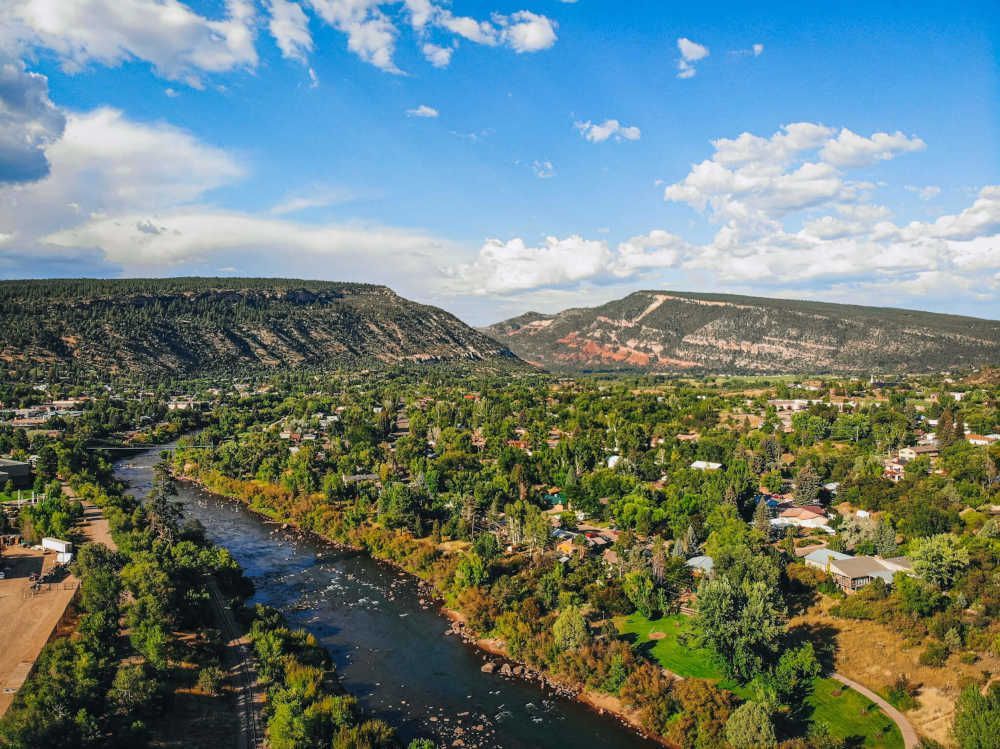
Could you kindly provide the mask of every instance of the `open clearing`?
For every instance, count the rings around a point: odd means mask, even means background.
[[[637,614],[616,619],[616,624],[620,632],[632,641],[634,647],[660,663],[667,670],[681,677],[711,679],[743,698],[751,697],[746,688],[725,679],[711,651],[694,645],[694,632],[691,618],[678,614],[651,621]],[[824,723],[834,737],[853,740],[852,745],[875,748],[902,749],[903,739],[897,726],[873,703],[862,695],[829,678],[816,679],[813,694],[807,702],[813,708],[811,721]]]
[[[877,622],[840,619],[829,614],[827,609],[837,601],[825,598],[803,615],[791,619],[791,626],[804,625],[822,629],[835,635],[838,645],[834,663],[838,672],[880,693],[900,675],[906,675],[912,683],[919,685],[918,708],[904,712],[919,733],[935,740],[946,746],[955,746],[950,732],[954,711],[954,704],[964,680],[981,681],[984,672],[1000,673],[1000,658],[983,656],[973,664],[962,663],[957,655],[952,655],[944,667],[934,668],[918,663],[923,647],[907,647],[902,636]]]
[[[5,550],[3,560],[8,569],[7,578],[0,580],[0,653],[0,716],[6,712],[31,669],[38,655],[63,617],[79,583],[71,574],[56,584],[44,585],[38,593],[31,594],[28,577],[32,573],[46,574],[55,566],[55,555],[31,549],[12,547]],[[112,545],[106,522],[99,508],[85,503],[84,525],[81,529],[86,538]]]

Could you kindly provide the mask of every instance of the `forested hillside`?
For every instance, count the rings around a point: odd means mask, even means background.
[[[383,286],[283,279],[178,278],[162,279],[9,281],[0,283],[0,356],[11,370],[39,364],[70,365],[78,371],[101,373],[188,374],[295,366],[320,367],[383,363],[453,361],[517,363],[508,350],[443,310],[409,301]]]
[[[597,307],[568,309],[554,315],[530,313],[490,326],[487,331],[526,360],[554,370],[635,370],[748,373],[860,373],[937,371],[1000,363],[1000,321],[898,309],[725,295],[664,291],[641,291]]]

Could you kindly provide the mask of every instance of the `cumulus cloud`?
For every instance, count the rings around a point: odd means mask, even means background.
[[[65,124],[65,116],[49,99],[47,78],[40,74],[28,72],[20,61],[0,58],[0,183],[22,182],[40,179],[48,173],[50,167],[44,150],[62,135]]]
[[[411,27],[423,38],[432,29],[449,33],[473,43],[488,46],[505,46],[518,53],[537,52],[552,47],[557,40],[555,21],[525,9],[507,15],[494,12],[488,21],[455,15],[445,5],[426,0],[404,0]],[[347,34],[349,49],[364,60],[388,72],[401,73],[394,61],[395,47],[400,30],[394,19],[394,7],[399,3],[386,0],[307,0],[319,16],[330,25]],[[425,58],[436,67],[446,67],[451,61],[455,47],[424,41],[421,48]]]
[[[284,57],[304,62],[313,48],[313,41],[308,26],[308,18],[300,5],[290,0],[268,0],[268,7],[270,14],[269,29]]]
[[[147,60],[162,77],[201,88],[203,75],[257,67],[256,32],[259,24],[255,0],[224,0],[224,14],[217,18],[202,14],[182,0],[8,0],[0,5],[0,24],[6,38],[29,46],[44,47],[58,54],[66,70],[74,72],[93,62],[111,66],[132,60]],[[429,41],[430,34],[449,34],[483,45],[508,48],[517,53],[537,52],[552,47],[557,40],[555,21],[526,9],[507,14],[494,13],[485,21],[454,15],[444,0],[403,0],[404,13],[399,12],[400,0],[260,0],[266,12],[266,25],[284,57],[306,63],[315,43],[309,28],[310,14],[346,36],[348,49],[365,62],[392,74],[403,74],[395,61],[396,46],[401,33],[401,20],[408,19],[425,58],[436,67],[448,66],[456,45]]]
[[[247,169],[225,151],[203,143],[188,132],[168,125],[133,122],[116,109],[102,108],[94,111],[69,115],[63,137],[46,149],[51,168],[48,176],[31,183],[0,186],[0,271],[5,275],[64,275],[68,273],[111,274],[213,273],[220,267],[233,267],[246,274],[315,276],[318,268],[328,277],[371,281],[373,263],[379,264],[379,280],[413,292],[425,293],[440,276],[436,264],[460,262],[458,246],[422,231],[357,223],[308,224],[283,218],[297,211],[351,198],[346,191],[320,185],[288,196],[267,215],[257,215],[208,205],[211,190],[243,179]]]
[[[628,140],[633,141],[639,140],[641,136],[640,128],[633,126],[625,126],[616,119],[609,119],[601,123],[594,123],[590,121],[576,121],[574,126],[583,136],[587,140],[594,143],[598,143],[606,141],[610,138],[616,141]]]
[[[0,190],[0,231],[11,233],[20,244],[29,244],[51,231],[75,224],[91,216],[112,216],[131,211],[153,211],[164,205],[174,205],[194,200],[211,190],[241,178],[245,172],[244,167],[224,151],[202,143],[185,131],[163,124],[142,124],[129,120],[117,109],[101,108],[91,112],[69,115],[62,138],[48,147],[45,153],[52,167],[46,177],[29,185],[13,186]]]
[[[452,268],[455,288],[475,293],[540,298],[590,284],[627,289],[627,282],[655,283],[665,277],[694,279],[710,287],[867,303],[880,298],[884,303],[903,304],[905,299],[930,295],[952,300],[957,288],[970,299],[996,300],[1000,294],[1000,185],[985,185],[968,208],[927,221],[898,224],[889,208],[871,201],[876,185],[851,178],[850,169],[865,168],[925,148],[920,138],[883,133],[866,136],[813,123],[791,123],[767,138],[749,133],[713,141],[713,156],[693,166],[687,176],[665,188],[665,199],[688,204],[719,226],[709,241],[695,242],[660,228],[613,245],[574,234],[564,239],[550,237],[537,248],[519,238],[485,243],[474,262]]]
[[[605,242],[585,239],[577,234],[563,239],[549,236],[540,247],[529,247],[522,238],[515,238],[505,242],[498,239],[488,239],[481,248],[474,262],[451,268],[456,288],[478,294],[507,293],[570,283],[593,277],[606,271],[611,259],[611,254]]]
[[[745,227],[753,224],[774,229],[775,221],[790,213],[834,202],[853,202],[869,187],[867,183],[845,179],[845,169],[869,165],[925,148],[922,140],[897,134],[876,133],[866,138],[845,128],[839,131],[819,124],[801,122],[787,125],[769,138],[745,133],[733,139],[722,138],[712,142],[715,152],[712,157],[695,165],[683,180],[665,188],[665,198],[669,201],[686,203],[701,211],[708,211],[715,220],[737,222]]]
[[[382,3],[372,0],[308,0],[310,5],[324,22],[347,35],[348,49],[364,61],[387,72],[398,74],[402,72],[396,65],[393,59],[398,29],[381,8]]]
[[[677,78],[686,79],[694,77],[697,73],[694,63],[705,58],[710,55],[710,50],[705,46],[695,42],[685,37],[677,38],[677,45],[680,55],[677,61]]]
[[[500,39],[517,53],[535,52],[547,49],[553,46],[557,40],[555,28],[556,24],[545,16],[522,10],[507,16],[499,16],[495,17],[501,28]]]
[[[422,104],[417,107],[406,110],[407,117],[428,118],[437,118],[439,114],[438,110],[425,104]]]
[[[74,72],[94,62],[112,66],[136,59],[150,62],[160,75],[171,80],[183,80],[194,86],[201,86],[201,74],[225,72],[240,68],[253,68],[258,60],[255,44],[256,11],[252,0],[226,0],[224,17],[215,19],[200,14],[178,0],[8,0],[0,14],[0,20],[24,43],[42,46],[56,52],[66,70]]]
[[[422,47],[422,51],[425,57],[434,67],[441,68],[445,68],[450,64],[454,49],[453,47],[445,47],[430,43],[425,43]]]
[[[919,137],[909,137],[898,131],[892,134],[883,132],[874,134],[867,139],[843,127],[837,136],[825,143],[820,154],[824,161],[837,167],[857,167],[868,166],[879,161],[889,160],[900,154],[925,150],[926,144]]]

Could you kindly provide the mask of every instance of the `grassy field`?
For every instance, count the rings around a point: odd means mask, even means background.
[[[826,724],[833,736],[842,740],[864,739],[850,743],[855,746],[878,747],[888,749],[903,749],[904,744],[899,730],[895,723],[885,715],[867,698],[832,679],[817,679],[812,694],[807,701],[813,706],[813,721],[821,721]]]
[[[674,615],[651,621],[637,614],[615,620],[619,630],[639,650],[658,662],[665,668],[681,677],[711,679],[743,698],[751,697],[748,689],[723,678],[723,673],[712,652],[702,647],[695,647],[691,619],[682,615]],[[875,749],[902,749],[903,743],[898,727],[868,699],[831,679],[822,678],[816,680],[813,693],[807,702],[813,707],[811,719],[826,725],[833,736],[842,739],[852,739],[851,746]]]

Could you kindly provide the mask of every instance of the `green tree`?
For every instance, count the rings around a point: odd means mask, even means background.
[[[801,506],[814,504],[818,498],[821,485],[820,482],[820,477],[811,463],[806,463],[796,474],[794,494],[794,503]]]
[[[656,612],[655,584],[649,572],[644,569],[632,571],[626,574],[623,581],[623,589],[627,597],[638,612],[647,618],[653,618]]]
[[[786,631],[786,618],[784,606],[774,586],[764,581],[747,579],[737,582],[724,575],[718,575],[713,579],[705,580],[699,588],[697,622],[705,641],[721,658],[727,674],[744,682],[752,679],[774,661],[780,649],[780,642]]]
[[[960,546],[958,538],[952,534],[939,534],[934,536],[914,540],[910,550],[910,556],[913,562],[914,571],[924,579],[944,590],[949,589],[957,577],[969,564],[968,551]]]
[[[460,590],[481,585],[485,582],[488,576],[486,565],[481,557],[476,552],[470,552],[461,559],[455,570],[454,579],[455,587]]]
[[[985,695],[981,693],[978,687],[972,684],[965,687],[957,700],[953,725],[953,734],[960,749],[996,749],[998,737],[1000,737],[1000,683],[993,683]]]
[[[561,650],[572,650],[586,643],[589,639],[589,632],[587,622],[580,611],[579,607],[571,605],[561,610],[553,625],[553,634],[557,647]]]
[[[762,534],[767,538],[770,532],[770,513],[765,501],[762,498],[757,504],[754,512],[753,521],[753,526],[755,530]]]
[[[773,723],[769,712],[766,706],[759,702],[750,700],[744,703],[734,710],[725,725],[725,733],[726,741],[735,749],[766,749],[776,746],[777,742]]]

